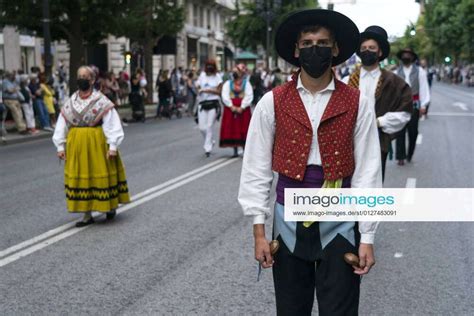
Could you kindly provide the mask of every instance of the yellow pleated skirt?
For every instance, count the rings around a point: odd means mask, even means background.
[[[119,204],[128,203],[130,199],[125,171],[119,152],[114,159],[107,159],[108,146],[105,136],[101,127],[77,127],[69,129],[66,146],[65,181],[65,189],[68,212],[85,212],[89,211],[106,212],[117,208]]]

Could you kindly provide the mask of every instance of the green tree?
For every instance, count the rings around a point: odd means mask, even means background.
[[[85,47],[97,44],[106,37],[111,27],[116,24],[114,20],[123,5],[121,0],[114,1],[102,0],[55,0],[50,2],[50,22],[52,40],[66,40],[69,45],[70,54],[69,81],[70,91],[74,91],[76,87],[75,73],[80,65],[86,62],[86,52]],[[0,0],[0,26],[9,25],[15,26],[19,29],[27,29],[35,32],[39,35],[43,34],[42,27],[42,0]]]
[[[258,46],[266,43],[266,22],[265,17],[262,11],[258,9],[256,1],[244,1],[240,6],[237,1],[234,13],[235,18],[226,24],[226,30],[227,34],[238,47],[255,50]],[[309,8],[315,8],[317,5],[317,1],[311,0],[281,0],[281,7],[275,10],[275,17],[271,23],[271,29],[275,30],[285,15],[290,12],[298,9]]]
[[[116,18],[116,27],[110,33],[120,36],[126,36],[143,48],[144,56],[145,72],[148,83],[147,89],[149,99],[151,99],[153,90],[153,75],[152,73],[153,67],[152,63],[153,59],[153,48],[163,36],[168,35],[174,36],[183,28],[185,19],[185,11],[183,7],[178,5],[176,0],[142,0],[138,1],[128,0],[122,11]]]
[[[408,25],[403,36],[397,39],[395,42],[391,43],[391,49],[390,60],[396,60],[396,56],[397,52],[403,49],[408,47],[413,49],[417,53],[420,58],[425,58],[431,60],[433,59],[433,52],[434,54],[433,46],[431,40],[426,31],[424,26],[425,22],[425,17],[421,15],[415,24]],[[411,33],[415,31],[415,34]]]
[[[440,58],[446,55],[453,56],[455,63],[461,58],[473,61],[473,42],[472,35],[474,31],[474,1],[470,0],[437,0],[435,1],[429,1],[426,5],[426,21],[425,26],[427,33],[431,40]]]

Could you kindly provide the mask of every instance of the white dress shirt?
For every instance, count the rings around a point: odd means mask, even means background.
[[[270,192],[273,180],[272,161],[272,156],[275,133],[275,119],[273,93],[270,91],[264,95],[257,105],[252,117],[248,132],[243,163],[238,199],[245,215],[254,217],[253,224],[261,224],[271,215],[270,200]],[[354,147],[355,169],[352,177],[351,188],[382,188],[380,149],[379,139],[373,106],[370,106],[367,98],[361,95],[354,134]],[[307,90],[303,85],[300,77],[298,77],[297,88],[311,123],[313,131],[312,143],[307,164],[322,165],[317,136],[317,131],[320,121],[335,87],[335,83],[333,79],[326,88],[314,94]],[[359,228],[361,235],[361,243],[373,243],[374,237],[378,222],[359,222]]]
[[[115,150],[119,147],[123,140],[124,134],[121,122],[118,114],[116,110],[112,108],[103,116],[102,121],[103,122],[102,127],[104,133],[110,150]],[[68,127],[63,115],[59,115],[56,125],[54,133],[52,139],[56,147],[58,152],[65,150],[65,145],[67,138],[68,131]]]
[[[375,109],[376,97],[375,95],[377,86],[381,75],[381,71],[379,67],[371,71],[367,71],[362,67],[360,72],[359,87],[361,94],[367,97],[369,101],[370,106]],[[377,118],[379,125],[384,133],[391,134],[395,133],[403,129],[411,118],[411,113],[403,111],[399,111],[395,112],[388,112],[381,116]]]
[[[241,108],[244,109],[250,106],[252,102],[253,98],[253,89],[248,79],[246,79],[246,81],[244,95],[243,100],[242,98]],[[222,101],[226,107],[231,107],[233,106],[230,96],[230,80],[227,80],[224,84],[221,93]]]
[[[426,108],[426,107],[430,102],[430,93],[427,75],[426,71],[421,67],[418,67],[419,71],[419,91],[420,105],[422,108]],[[413,64],[408,67],[403,66],[403,70],[405,78],[405,82],[409,85],[411,86],[410,79],[410,74],[412,70]]]

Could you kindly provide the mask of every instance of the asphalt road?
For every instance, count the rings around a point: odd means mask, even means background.
[[[275,315],[271,271],[264,271],[261,281],[256,283],[257,268],[253,258],[253,245],[251,221],[243,217],[236,199],[242,159],[229,159],[232,150],[217,149],[209,159],[204,157],[201,135],[190,118],[167,121],[150,121],[125,127],[126,138],[121,149],[132,196],[171,180],[147,195],[111,222],[99,221],[83,230],[67,229],[56,238],[37,243],[40,247],[28,246],[32,253],[0,267],[0,315],[63,315],[67,314],[126,315]],[[376,238],[376,267],[362,280],[360,315],[468,315],[474,313],[474,225],[470,223],[400,223],[381,223]],[[35,142],[0,147],[0,252],[80,218],[66,213],[61,168],[50,140],[39,140]],[[429,118],[420,123],[420,141],[412,163],[401,167],[391,160],[387,165],[386,187],[405,187],[408,181],[418,187],[473,187],[474,171],[473,154],[474,90],[434,83]],[[21,250],[0,258],[0,264],[5,259],[20,254]],[[195,171],[184,177],[177,177]]]

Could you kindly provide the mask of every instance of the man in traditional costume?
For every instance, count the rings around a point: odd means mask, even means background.
[[[212,60],[208,60],[205,65],[204,71],[200,75],[196,83],[198,90],[198,102],[197,113],[199,128],[204,139],[204,143],[203,147],[205,152],[205,156],[209,157],[214,146],[213,131],[214,124],[220,115],[221,106],[220,105],[220,99],[222,84],[222,78],[217,71],[216,61]]]
[[[234,148],[234,157],[238,157],[238,147],[244,148],[251,117],[251,112],[250,108],[253,98],[253,89],[246,75],[247,71],[246,67],[243,63],[236,65],[233,71],[233,78],[225,82],[222,88],[222,101],[224,105],[224,110],[220,133],[220,147],[230,147]]]
[[[104,212],[107,219],[113,219],[119,204],[130,202],[125,171],[118,149],[124,137],[124,133],[119,116],[112,102],[100,92],[93,89],[95,78],[94,71],[89,67],[83,66],[77,71],[79,91],[75,92],[65,103],[58,120],[52,140],[57,148],[57,155],[60,159],[65,160],[65,189],[68,211],[76,213],[85,213],[82,221],[76,223],[76,227],[81,227],[94,223],[91,211]]]
[[[335,79],[330,67],[342,63],[355,52],[359,44],[359,31],[351,20],[339,12],[317,9],[296,12],[288,16],[279,27],[275,35],[276,50],[283,59],[301,69],[290,81],[265,94],[256,107],[250,124],[243,163],[239,195],[239,200],[245,215],[252,216],[255,244],[255,257],[264,268],[273,267],[277,315],[311,315],[316,288],[320,315],[358,315],[360,275],[368,273],[375,262],[373,248],[374,237],[377,222],[284,222],[284,188],[350,187],[357,188],[381,188],[381,171],[380,148],[374,110],[365,97],[356,90]],[[269,243],[265,236],[265,220],[271,213],[269,204],[274,171],[278,173],[276,191],[277,199],[274,210],[273,238],[279,240],[280,246],[274,257],[271,255]],[[346,252],[359,253],[360,267],[348,265],[343,258]]]
[[[386,162],[392,139],[396,138],[394,134],[402,130],[406,125],[410,119],[412,111],[412,96],[410,88],[400,77],[389,71],[380,68],[379,63],[385,59],[390,53],[390,45],[387,38],[387,33],[381,26],[370,26],[364,32],[360,34],[360,46],[357,53],[361,59],[362,67],[357,69],[349,78],[349,85],[361,91],[361,94],[367,97],[371,106],[375,109],[379,134],[381,151],[382,173],[382,179],[384,179]]]
[[[405,48],[397,53],[397,57],[403,62],[397,70],[397,75],[401,77],[411,87],[413,104],[413,111],[410,120],[404,130],[397,136],[396,145],[396,158],[398,161],[398,165],[404,165],[404,160],[411,162],[415,150],[418,133],[418,124],[420,116],[426,112],[426,108],[430,101],[430,91],[426,72],[423,68],[416,65],[415,63],[418,59],[417,55],[411,48]],[[406,135],[408,132],[408,154],[406,151]]]

